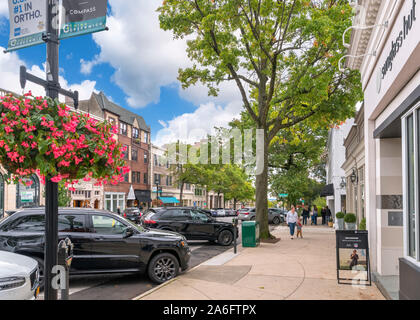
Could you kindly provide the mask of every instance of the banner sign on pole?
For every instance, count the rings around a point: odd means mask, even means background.
[[[354,230],[336,230],[336,243],[337,265],[337,279],[339,284],[346,284],[367,285],[365,284],[371,285],[371,276],[368,239],[368,231]],[[340,277],[344,272],[348,276],[345,278]],[[351,281],[350,283],[346,282],[339,282],[342,281]],[[366,274],[366,277],[362,276]]]
[[[43,0],[9,0],[10,33],[7,52],[44,43],[42,36],[46,29],[47,1]]]
[[[62,0],[62,9],[63,11],[60,26],[60,30],[59,39],[63,39],[101,31],[105,30],[106,28],[107,0]]]

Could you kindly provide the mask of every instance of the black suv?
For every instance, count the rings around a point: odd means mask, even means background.
[[[234,227],[232,223],[220,222],[209,216],[202,210],[188,207],[172,207],[168,208],[156,210],[151,209],[141,217],[142,225],[152,228],[155,228],[163,230],[175,231],[183,235],[189,240],[203,240],[216,241],[223,246],[227,246],[231,244],[234,238]],[[238,237],[238,229],[236,233]]]
[[[162,283],[177,276],[180,268],[185,271],[188,267],[191,252],[184,236],[172,232],[147,229],[134,224],[120,216],[109,212],[91,209],[82,209],[60,208],[58,221],[59,225],[59,239],[70,238],[74,245],[74,256],[70,270],[70,274],[89,274],[123,272],[136,272],[147,273],[153,282]],[[45,207],[35,209],[25,209],[17,212],[0,223],[0,250],[8,251],[21,254],[35,258],[39,263],[42,274],[43,269],[44,255]]]

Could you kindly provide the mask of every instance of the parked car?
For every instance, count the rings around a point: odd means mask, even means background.
[[[0,300],[35,300],[39,292],[39,273],[38,262],[34,259],[30,258],[26,256],[4,251],[0,251]]]
[[[278,213],[283,217],[283,221],[282,222],[286,221],[287,211],[287,210],[280,208],[270,208],[268,209]]]
[[[236,216],[236,211],[232,209],[225,209],[225,212],[226,216]]]
[[[255,220],[256,216],[256,213],[255,208],[243,208],[238,211],[238,219],[242,221],[251,221]]]
[[[101,210],[76,208],[60,208],[58,220],[59,234],[59,240],[69,237],[74,245],[74,255],[70,271],[71,275],[85,274],[118,273],[124,272],[131,273],[147,273],[153,282],[162,283],[177,276],[180,268],[183,270],[187,269],[191,253],[185,237],[176,233],[160,230],[145,229],[116,214]],[[45,208],[36,209],[25,209],[16,213],[0,223],[0,250],[18,253],[31,257],[38,261],[41,276],[43,274],[44,256]]]
[[[271,209],[268,209],[268,222],[277,225],[285,221],[285,218],[282,211],[277,210],[273,208],[269,208]]]
[[[279,211],[282,209],[273,208],[268,209],[268,223],[272,223],[277,225],[285,221],[285,216],[283,211]],[[254,221],[256,218],[256,209],[254,208],[246,208],[239,210],[239,212],[238,219],[244,221]]]
[[[210,217],[198,209],[186,207],[172,207],[155,212],[149,212],[143,215],[141,219],[144,226],[157,229],[174,231],[184,235],[189,240],[203,240],[216,241],[223,246],[227,246],[231,244],[233,240],[234,230],[234,226],[230,223],[216,221],[214,218]]]
[[[123,217],[137,224],[141,223],[140,222],[140,219],[142,214],[139,208],[135,207],[128,207],[130,208],[126,208],[123,213]]]
[[[217,213],[217,216],[226,216],[226,212],[225,209],[221,208],[217,208],[219,209],[215,209]]]

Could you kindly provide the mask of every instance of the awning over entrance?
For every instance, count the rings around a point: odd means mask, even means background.
[[[133,186],[131,185],[128,196],[127,195],[127,200],[136,200],[136,199],[134,191]]]
[[[326,185],[321,192],[321,197],[332,196],[334,195],[334,185],[332,184],[328,184],[330,185]]]
[[[135,190],[134,192],[137,200],[140,202],[144,202],[147,203],[152,202],[150,190]]]
[[[164,204],[179,203],[179,201],[174,197],[159,197],[159,201],[160,199]]]

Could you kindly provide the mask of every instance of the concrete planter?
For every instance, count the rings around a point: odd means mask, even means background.
[[[356,223],[345,223],[345,229],[348,230],[356,230]]]
[[[337,220],[338,230],[344,230],[344,218],[338,218],[337,217],[336,222]]]

